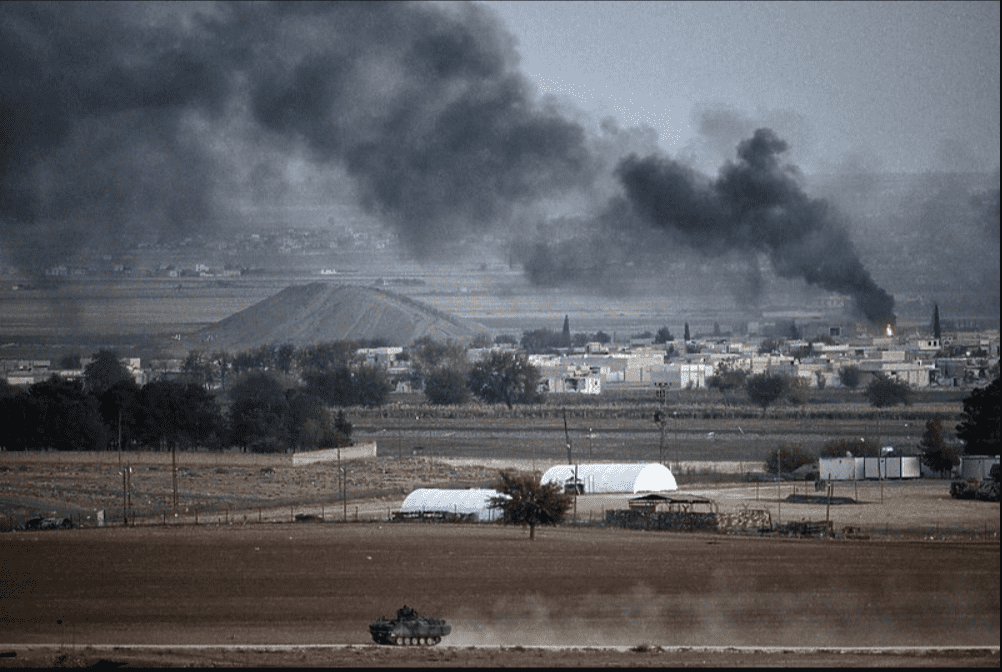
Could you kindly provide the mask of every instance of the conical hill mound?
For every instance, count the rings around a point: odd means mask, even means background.
[[[404,346],[425,335],[439,341],[451,340],[467,344],[477,333],[488,333],[487,329],[478,323],[455,317],[408,297],[369,287],[312,283],[307,285],[292,286],[202,330],[198,334],[201,340],[212,342],[212,347],[238,351],[273,343],[281,344],[288,343],[300,347],[320,342],[381,339],[389,345]]]

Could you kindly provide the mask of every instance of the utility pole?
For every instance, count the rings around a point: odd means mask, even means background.
[[[178,477],[176,457],[176,442],[172,442],[172,476],[173,498],[173,506],[175,514],[178,512]]]
[[[565,437],[566,447],[568,458],[568,464],[571,465],[573,464],[572,457],[572,449],[571,440],[569,436],[568,423],[567,425],[566,407],[563,410],[563,417],[565,433]]]
[[[659,427],[659,460],[662,465],[664,465],[665,436],[666,432],[667,418],[664,407],[664,403],[662,400],[662,408],[654,413],[654,421]]]

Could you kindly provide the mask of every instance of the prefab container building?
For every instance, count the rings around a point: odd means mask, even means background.
[[[572,492],[576,477],[580,493],[627,493],[672,491],[678,489],[675,478],[666,466],[656,463],[641,463],[639,464],[600,464],[556,465],[545,472],[540,480],[542,484],[555,482],[564,484]]]
[[[903,479],[918,478],[922,475],[919,457],[909,456],[899,456],[895,457],[867,457],[819,458],[819,479],[824,480]]]
[[[489,506],[492,498],[501,496],[501,492],[491,489],[447,489],[419,488],[410,493],[402,504],[400,512],[404,514],[418,514],[439,513],[457,515],[474,515],[481,523],[502,519],[501,509],[493,509]]]

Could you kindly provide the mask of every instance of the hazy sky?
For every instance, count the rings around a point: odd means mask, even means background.
[[[505,2],[488,3],[516,37],[523,70],[543,91],[571,98],[581,109],[618,117],[623,125],[646,123],[659,130],[661,146],[672,154],[692,154],[701,169],[713,175],[722,158],[732,158],[736,141],[758,125],[768,125],[791,142],[790,158],[807,173],[860,168],[912,172],[932,170],[991,170],[999,168],[1000,11],[998,2],[765,2]],[[707,115],[709,137],[700,136],[701,120]]]

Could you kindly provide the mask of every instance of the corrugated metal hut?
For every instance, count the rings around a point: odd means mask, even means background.
[[[556,465],[545,472],[540,480],[542,484],[554,482],[563,483],[569,491],[573,492],[575,476],[581,493],[627,493],[673,491],[678,487],[674,477],[668,468],[659,463],[640,463],[638,464],[600,464]]]

